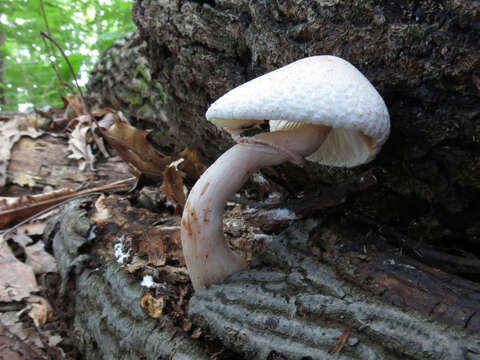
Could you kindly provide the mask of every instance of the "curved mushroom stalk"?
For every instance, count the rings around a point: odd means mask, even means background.
[[[198,289],[213,283],[219,283],[232,273],[245,269],[247,264],[241,257],[230,250],[225,241],[223,231],[223,219],[225,203],[242,187],[251,174],[263,167],[275,165],[291,160],[298,163],[298,159],[302,159],[316,151],[326,138],[331,128],[326,126],[306,125],[292,130],[260,134],[234,146],[222,155],[217,160],[200,178],[190,192],[182,217],[181,236],[184,256],[194,288]]]

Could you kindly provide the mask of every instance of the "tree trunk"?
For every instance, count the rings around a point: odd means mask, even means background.
[[[268,209],[262,209],[248,221],[269,233],[285,232],[266,241],[248,271],[231,278],[228,282],[197,293],[190,302],[190,318],[245,358],[325,358],[345,329],[352,328],[341,355],[345,358],[479,359],[480,300],[480,208],[477,200],[480,194],[480,31],[480,2],[464,0],[438,1],[280,1],[217,0],[213,1],[137,0],[132,13],[139,31],[119,42],[102,57],[89,84],[91,102],[121,108],[138,127],[155,129],[153,138],[164,153],[177,153],[186,146],[197,145],[204,161],[210,162],[233,143],[231,139],[203,118],[208,105],[228,90],[252,78],[303,57],[320,54],[331,54],[343,57],[359,68],[382,94],[389,109],[392,123],[392,135],[374,162],[356,169],[339,170],[308,164],[303,170],[291,165],[262,170],[263,175],[288,191],[291,196],[283,205],[294,211],[300,222],[277,223],[268,218]],[[306,202],[300,203],[296,196],[302,192]]]
[[[267,175],[275,174],[282,185],[296,192],[353,179],[367,169],[373,169],[378,180],[376,185],[350,199],[345,205],[345,209],[390,226],[419,243],[448,248],[459,247],[477,255],[480,241],[480,211],[478,202],[473,200],[480,194],[480,102],[480,62],[479,3],[474,1],[378,1],[181,1],[140,0],[135,3],[133,17],[139,30],[114,46],[102,59],[93,74],[89,86],[90,98],[125,110],[136,126],[156,129],[154,139],[165,152],[178,152],[186,146],[197,145],[203,158],[210,162],[233,143],[231,139],[205,120],[204,115],[208,105],[228,90],[254,77],[303,57],[318,54],[334,54],[345,58],[358,67],[376,87],[387,103],[391,115],[392,131],[389,140],[373,163],[353,170],[331,169],[310,165],[304,170],[291,166],[280,167],[274,172],[266,170]],[[468,269],[461,268],[461,272],[479,274],[480,266]]]
[[[6,91],[5,92],[6,86],[4,74],[4,70],[5,62],[4,57],[5,57],[4,53],[5,52],[0,50],[0,105],[7,106]],[[0,48],[4,46],[5,44],[5,35],[0,29]]]

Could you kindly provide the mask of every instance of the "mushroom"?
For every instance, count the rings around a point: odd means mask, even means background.
[[[223,217],[225,204],[241,187],[251,174],[263,167],[275,165],[290,161],[301,166],[305,158],[325,165],[351,167],[371,161],[388,138],[390,128],[389,113],[383,100],[371,83],[349,62],[335,56],[316,56],[302,59],[252,80],[230,91],[212,104],[206,114],[206,119],[236,136],[243,129],[269,120],[271,132],[258,134],[250,138],[238,138],[236,144],[217,159],[200,178],[191,190],[182,216],[181,236],[183,251],[189,274],[195,289],[223,281],[227,276],[248,267],[243,258],[229,249],[225,241],[223,231]]]

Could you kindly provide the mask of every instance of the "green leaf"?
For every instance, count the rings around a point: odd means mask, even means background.
[[[0,14],[5,15],[8,23],[0,23],[0,31],[5,37],[5,42],[0,48],[0,55],[4,64],[4,79],[0,79],[9,105],[7,107],[0,105],[0,110],[17,110],[19,104],[29,102],[36,106],[61,104],[59,93],[66,94],[66,89],[58,78],[50,63],[49,56],[56,56],[55,64],[61,77],[70,82],[73,78],[66,63],[52,44],[45,46],[39,31],[47,32],[49,28],[51,35],[65,51],[69,51],[69,59],[77,77],[81,77],[80,71],[90,70],[95,63],[94,51],[101,53],[115,41],[135,28],[131,18],[132,1],[118,0],[111,0],[111,4],[102,5],[97,2],[85,2],[81,0],[43,0],[48,26],[41,11],[41,1],[0,0]]]

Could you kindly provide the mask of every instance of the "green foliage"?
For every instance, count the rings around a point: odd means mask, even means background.
[[[58,94],[67,94],[71,92],[64,83],[72,85],[73,78],[60,53],[46,40],[46,45],[40,35],[40,31],[50,34],[59,44],[68,56],[72,66],[81,82],[85,83],[88,72],[103,51],[110,47],[112,43],[134,29],[134,25],[131,19],[132,0],[0,0],[0,40],[4,35],[5,43],[0,48],[0,57],[3,62],[3,81],[0,74],[0,88],[5,90],[7,105],[0,104],[0,110],[16,110],[20,104],[31,103],[38,107],[46,104],[57,105],[61,102]],[[64,81],[58,79],[57,73]]]

